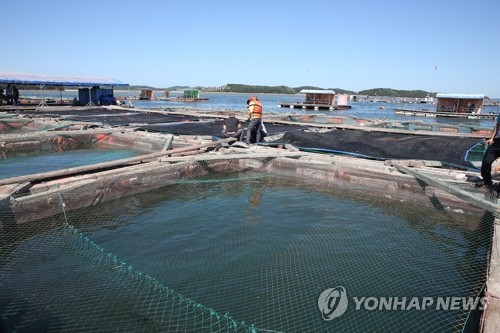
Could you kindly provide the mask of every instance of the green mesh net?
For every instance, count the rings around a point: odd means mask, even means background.
[[[324,332],[398,331],[459,332],[477,324],[472,309],[373,309],[370,302],[357,309],[353,299],[391,297],[476,297],[481,295],[485,282],[493,229],[493,217],[490,213],[472,214],[451,210],[439,205],[418,205],[385,196],[375,196],[362,190],[349,191],[344,188],[312,186],[276,173],[251,171],[235,173],[230,170],[222,170],[197,179],[172,180],[160,188],[82,209],[66,211],[64,190],[59,195],[60,214],[17,224],[12,202],[5,200],[1,203],[2,238],[0,242],[0,323],[6,332]],[[324,320],[317,302],[324,291],[338,286],[346,288],[350,302],[344,314],[333,320]]]

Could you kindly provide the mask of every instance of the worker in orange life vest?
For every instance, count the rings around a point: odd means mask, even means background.
[[[260,133],[260,129],[262,122],[262,114],[263,108],[261,103],[257,97],[251,96],[247,101],[248,109],[249,115],[248,113],[250,123],[248,126],[245,140],[247,144],[249,144],[253,133],[255,134],[256,141],[254,142],[258,143],[261,137]]]

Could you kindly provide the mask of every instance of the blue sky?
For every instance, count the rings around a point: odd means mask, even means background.
[[[500,0],[457,1],[445,0],[403,1],[399,0],[323,1],[208,1],[188,0],[184,1],[68,0],[17,0],[2,1],[0,27],[3,38],[0,54],[0,71],[40,74],[113,77],[126,83],[151,85],[159,88],[180,85],[220,86],[229,83],[238,83],[256,85],[316,86],[324,88],[341,88],[356,91],[373,88],[420,89],[433,92],[482,93],[492,97],[500,97],[500,28]]]

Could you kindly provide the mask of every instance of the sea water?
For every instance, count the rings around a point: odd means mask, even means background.
[[[395,108],[406,108],[418,110],[424,109],[435,110],[435,104],[422,104],[408,103],[356,101],[351,103],[352,109],[332,111],[320,110],[316,111],[297,109],[283,108],[279,107],[279,103],[301,102],[305,99],[303,94],[257,94],[263,105],[265,114],[322,114],[371,119],[382,119],[400,121],[412,121],[469,126],[491,129],[494,124],[492,120],[452,119],[407,116],[394,114]],[[253,94],[235,93],[213,93],[201,92],[199,97],[208,98],[208,101],[192,102],[180,102],[161,100],[132,100],[133,105],[137,108],[149,109],[153,108],[170,109],[190,109],[246,111],[246,100]],[[71,99],[78,98],[78,91],[74,90],[62,91],[64,92],[50,91],[21,91],[22,97],[51,98],[57,101],[61,98]],[[114,92],[115,97],[127,97],[138,98],[140,92],[118,90]],[[498,114],[500,111],[499,106],[486,105],[482,113],[493,113]],[[169,97],[175,97],[181,95],[177,92],[171,92]],[[156,92],[156,97],[162,97],[160,92]]]
[[[66,318],[85,316],[85,324],[97,329],[103,325],[111,325],[118,330],[125,331],[157,322],[166,331],[173,330],[179,316],[184,319],[188,307],[198,308],[195,304],[273,332],[376,331],[418,331],[453,332],[464,325],[468,312],[429,309],[385,310],[356,309],[353,297],[466,297],[478,295],[485,281],[487,254],[491,246],[492,216],[472,216],[446,210],[444,206],[429,207],[332,189],[321,189],[301,184],[291,179],[269,176],[239,175],[229,179],[182,180],[158,190],[129,197],[67,214],[67,222],[73,225],[101,251],[117,258],[115,275],[121,278],[120,283],[88,280],[102,275],[106,268],[93,265],[91,257],[78,255],[79,251],[86,251],[90,244],[75,247],[66,246],[51,254],[30,261],[31,274],[44,277],[41,283],[50,293],[44,293],[43,301],[58,309],[58,302],[64,303],[58,313]],[[325,290],[340,286],[345,289],[350,299],[346,313],[331,321],[323,319],[317,300]],[[137,279],[124,273],[126,265],[151,276],[159,283],[182,295],[187,301],[155,304],[154,289],[145,285],[129,286]],[[75,314],[68,308],[66,298],[56,299],[70,288]],[[25,284],[27,292],[37,284],[19,277],[16,283]],[[64,261],[65,256],[82,263],[83,268]],[[186,318],[191,322],[206,321],[210,318]],[[65,283],[54,278],[54,274],[66,279]],[[119,315],[113,314],[112,309],[119,309]],[[89,299],[91,304],[78,304]],[[169,309],[167,318],[163,306]],[[43,245],[54,242],[38,241]]]
[[[140,151],[131,149],[117,149],[89,148],[84,149],[65,151],[60,151],[42,152],[39,154],[32,154],[28,155],[11,157],[0,159],[0,179],[58,170],[77,167],[137,156],[145,153]]]

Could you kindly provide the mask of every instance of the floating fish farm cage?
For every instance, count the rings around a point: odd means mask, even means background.
[[[64,130],[0,135],[1,150],[5,171],[10,158],[30,158],[57,150],[100,149],[133,149],[137,152],[119,159],[103,160],[72,167],[0,178],[0,329],[5,331],[62,332],[249,332],[398,331],[457,332],[478,331],[481,313],[479,306],[455,306],[445,301],[454,297],[469,300],[484,297],[490,264],[496,212],[487,204],[475,204],[464,199],[469,190],[456,184],[465,174],[464,168],[448,168],[437,162],[356,157],[348,154],[323,154],[289,147],[290,142],[304,140],[303,128],[290,128],[291,136],[265,145],[241,146],[233,141],[212,139],[210,135],[185,136],[172,132],[143,129],[160,123],[123,127],[91,127],[71,131],[76,122],[66,118]],[[418,300],[436,301],[442,296],[443,305],[422,307]],[[457,194],[444,190],[440,183],[454,184]],[[327,290],[343,290],[325,298]],[[419,178],[410,172],[418,168]]]

